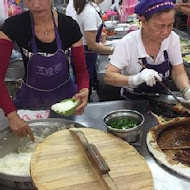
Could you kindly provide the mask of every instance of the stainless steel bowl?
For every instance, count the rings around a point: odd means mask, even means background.
[[[140,113],[138,111],[132,110],[117,110],[109,113],[105,116],[103,120],[106,127],[107,127],[107,131],[127,141],[128,142],[132,142],[136,141],[140,133],[142,124],[144,123],[144,116]],[[139,124],[135,127],[128,129],[119,129],[113,128],[107,124],[110,122],[110,121],[118,119],[122,119],[124,118],[130,118],[136,120],[138,123]]]

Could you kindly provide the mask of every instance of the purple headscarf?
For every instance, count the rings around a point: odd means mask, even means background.
[[[170,8],[174,8],[174,0],[141,0],[135,7],[135,13],[141,16],[146,16],[144,17],[151,15],[164,9]]]

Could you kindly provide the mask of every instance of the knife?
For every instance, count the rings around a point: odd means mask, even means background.
[[[109,166],[107,164],[102,156],[94,144],[90,144],[86,138],[83,132],[79,130],[78,131],[70,130],[71,134],[72,134],[80,141],[84,148],[93,165],[98,168],[98,169],[101,174],[105,174],[109,172],[110,170]]]
[[[106,162],[100,153],[95,145],[91,143],[90,144],[82,131],[78,130],[69,129],[69,130],[72,135],[79,143],[79,145],[88,161],[96,175],[103,187],[107,190],[118,190],[118,188],[117,186],[109,174],[110,169]]]

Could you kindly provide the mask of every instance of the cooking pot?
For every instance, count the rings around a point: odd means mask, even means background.
[[[68,128],[74,127],[84,127],[84,126],[80,124],[70,120],[54,118],[50,118],[46,119],[37,120],[29,121],[28,123],[32,130],[37,136],[41,136],[43,134],[44,138],[45,137],[57,131]],[[0,158],[1,158],[11,153],[17,152],[18,148],[20,144],[20,138],[11,132],[9,128],[8,127],[1,130],[0,131],[0,145],[1,149],[0,154]],[[11,187],[17,189],[25,189],[23,190],[30,189],[34,189],[33,185],[31,181],[31,177],[29,176],[12,175],[5,173],[0,172],[0,188],[2,183],[3,184],[7,187]]]

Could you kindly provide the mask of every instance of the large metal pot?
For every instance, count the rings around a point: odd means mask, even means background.
[[[31,128],[34,133],[40,136],[42,133],[45,137],[59,130],[65,129],[73,127],[84,127],[84,126],[78,123],[69,120],[63,119],[52,118],[48,118],[48,119],[35,120],[31,121],[28,122]],[[30,176],[11,175],[9,174],[0,172],[0,187],[2,187],[1,183],[2,184],[6,187],[10,189],[18,189],[29,190],[34,189]],[[20,142],[20,138],[12,133],[9,129],[8,127],[1,130],[0,131],[0,148],[1,146],[0,154],[0,158],[1,158],[8,154],[12,153],[17,152]]]

